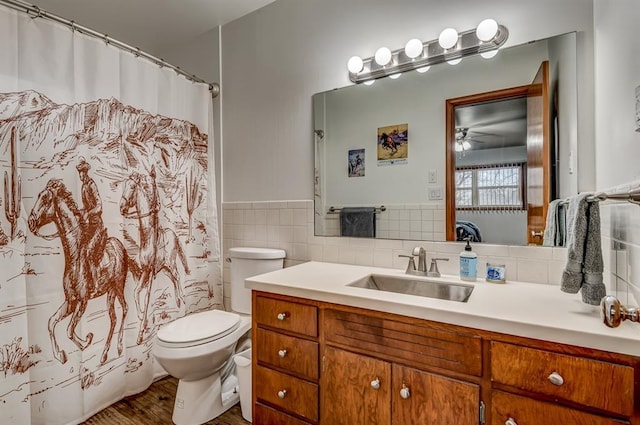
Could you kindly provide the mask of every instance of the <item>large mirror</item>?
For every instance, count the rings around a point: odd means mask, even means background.
[[[440,64],[423,73],[407,72],[396,79],[384,78],[371,85],[354,85],[313,95],[315,159],[315,234],[321,236],[355,235],[345,232],[345,222],[355,224],[356,236],[390,239],[443,241],[456,239],[456,226],[470,223],[477,228],[482,243],[521,245],[533,242],[527,222],[527,201],[536,197],[547,197],[543,202],[577,193],[577,174],[575,169],[577,121],[576,44],[575,32],[500,50],[495,58],[467,57],[458,65]],[[527,164],[527,122],[536,121],[527,115],[527,96],[520,91],[530,87],[543,63],[547,64],[545,119],[547,174],[544,187],[534,187],[527,196],[525,184],[540,172],[534,163]],[[488,175],[495,185],[485,190],[502,201],[491,207],[477,200]],[[345,220],[346,211],[373,213],[373,224]],[[517,193],[521,194],[517,202],[508,197]]]

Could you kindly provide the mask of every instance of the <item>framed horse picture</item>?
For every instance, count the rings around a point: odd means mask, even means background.
[[[377,128],[377,152],[378,166],[406,164],[408,161],[408,123],[396,124]]]

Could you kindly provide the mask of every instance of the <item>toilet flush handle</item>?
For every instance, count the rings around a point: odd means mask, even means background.
[[[286,349],[282,349],[278,351],[278,354],[280,358],[284,358],[287,354],[287,350]]]

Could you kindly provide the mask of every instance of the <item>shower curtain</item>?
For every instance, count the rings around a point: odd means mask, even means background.
[[[4,190],[0,195],[0,424],[76,424],[124,396],[144,390],[163,372],[152,356],[154,336],[161,325],[189,313],[222,306],[220,253],[212,167],[214,163],[207,133],[211,135],[211,98],[206,85],[192,83],[170,71],[59,24],[0,7],[0,177]]]

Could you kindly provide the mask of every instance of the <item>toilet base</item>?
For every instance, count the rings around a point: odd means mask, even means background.
[[[219,371],[210,376],[196,381],[188,381],[180,380],[178,384],[172,418],[174,424],[179,425],[198,425],[209,421],[221,415],[234,405],[239,401],[239,394],[234,394],[227,398],[223,404],[222,399],[222,391]]]

